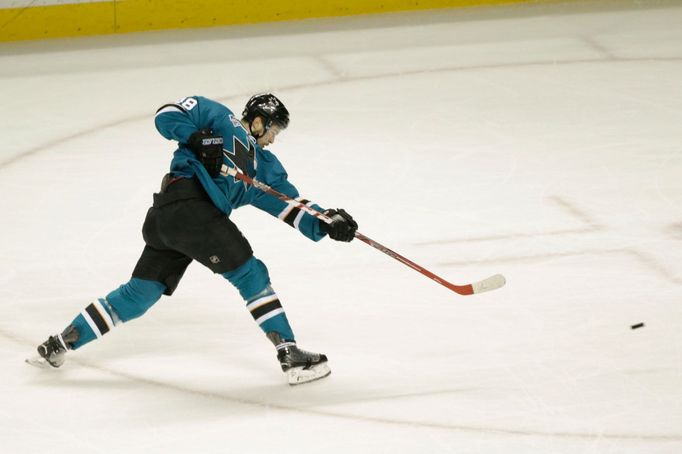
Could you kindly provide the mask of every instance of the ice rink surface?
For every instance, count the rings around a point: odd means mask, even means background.
[[[682,443],[682,4],[676,1],[625,1],[457,10],[0,45],[1,111],[0,208],[3,218],[0,237],[0,453],[619,453],[681,453]],[[237,292],[222,278],[194,263],[173,298],[164,298],[145,315],[72,354],[60,370],[38,370],[22,363],[40,341],[60,330],[91,301],[127,281],[142,248],[141,223],[175,148],[153,128],[154,111],[161,105],[195,93],[217,99],[239,111],[251,93],[272,89],[292,111],[292,123],[271,148],[280,157],[301,194],[326,207],[344,207],[358,219],[361,231],[457,284],[503,272],[509,281],[505,289],[462,298],[362,243],[313,242],[253,207],[239,210],[232,216],[267,266],[303,348],[328,353],[333,374],[321,382],[292,388],[285,384],[271,346],[249,316]]]

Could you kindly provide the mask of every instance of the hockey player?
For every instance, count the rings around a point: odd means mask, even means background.
[[[141,316],[164,295],[172,295],[189,264],[195,260],[222,276],[237,288],[253,318],[276,348],[278,360],[291,385],[320,379],[330,374],[326,355],[299,350],[292,329],[278,297],[272,287],[266,266],[254,256],[250,244],[229,217],[232,210],[245,205],[252,205],[282,220],[313,241],[318,241],[327,235],[335,240],[349,242],[354,238],[358,223],[343,209],[328,209],[323,212],[334,221],[329,225],[289,203],[279,200],[228,175],[228,168],[234,168],[311,207],[323,211],[318,205],[300,197],[298,191],[288,180],[286,171],[275,155],[265,149],[289,123],[289,112],[278,98],[269,93],[251,97],[239,119],[226,106],[204,97],[192,96],[161,107],[156,113],[155,125],[163,137],[178,142],[169,173],[163,179],[161,189],[154,197],[143,226],[144,249],[128,282],[86,306],[62,332],[50,337],[37,348],[40,362],[60,368],[68,350],[76,350],[107,333],[120,324]]]

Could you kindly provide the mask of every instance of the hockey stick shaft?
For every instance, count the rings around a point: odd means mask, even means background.
[[[473,284],[457,285],[450,282],[383,245],[375,241],[359,232],[356,232],[355,237],[358,239],[409,267],[427,277],[447,288],[461,295],[470,295],[496,289],[504,285],[505,281],[503,276],[499,274]]]
[[[492,290],[502,287],[506,283],[505,279],[502,275],[498,274],[477,282],[471,284],[457,285],[451,283],[394,251],[359,232],[356,232],[354,237],[378,250],[447,288],[461,295],[470,295]],[[291,198],[286,195],[275,190],[270,186],[255,179],[239,171],[235,168],[228,167],[227,173],[231,176],[253,186],[262,191],[296,207],[317,218],[328,224],[332,222],[331,218],[310,207]]]

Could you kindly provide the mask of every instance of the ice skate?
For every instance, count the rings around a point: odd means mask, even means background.
[[[38,356],[26,359],[26,363],[40,367],[46,367],[50,366],[56,368],[62,366],[65,360],[65,355],[67,348],[65,343],[61,335],[54,335],[56,336],[51,336],[43,343],[37,347]]]
[[[296,346],[296,342],[292,340],[283,339],[279,333],[272,331],[267,333],[267,337],[275,346],[277,350],[277,357],[290,385],[296,385],[318,380],[330,375],[331,371],[327,363],[327,358],[324,354],[308,352],[300,349]]]
[[[328,365],[326,355],[317,353],[308,352],[300,349],[295,344],[279,349],[277,356],[283,371],[286,373],[289,385],[297,385],[321,379],[330,375],[331,371]]]
[[[39,367],[50,368],[58,368],[64,364],[66,351],[73,348],[73,344],[78,340],[79,334],[73,325],[69,325],[62,333],[51,336],[43,343],[37,347],[37,351],[38,355],[34,357],[26,359],[26,363]]]

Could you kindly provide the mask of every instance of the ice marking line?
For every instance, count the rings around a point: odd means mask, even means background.
[[[661,442],[682,441],[682,434],[644,434],[591,432],[565,432],[561,431],[551,432],[515,429],[509,429],[469,425],[462,425],[392,419],[361,415],[351,415],[329,410],[322,410],[308,407],[302,408],[273,403],[256,401],[234,396],[184,387],[180,385],[134,375],[109,368],[75,358],[69,358],[69,362],[75,363],[83,367],[98,371],[134,382],[209,399],[215,399],[273,410],[321,416],[332,418],[413,428],[425,428],[461,432],[536,437],[545,437],[587,440],[606,439],[612,440]],[[0,328],[0,336],[21,345],[34,345],[31,341],[4,330]],[[404,397],[399,395],[385,399]]]
[[[598,255],[621,254],[628,255],[636,259],[639,263],[656,272],[661,277],[675,284],[682,284],[682,278],[678,277],[667,268],[651,257],[634,249],[624,248],[616,249],[592,249],[564,252],[529,255],[508,256],[445,262],[439,263],[440,266],[456,266],[460,267],[464,266],[488,263],[493,264],[497,263],[514,262],[528,263],[532,262],[557,258],[585,255]]]
[[[571,214],[578,219],[589,226],[591,230],[598,230],[602,228],[602,226],[592,219],[593,218],[584,211],[580,209],[574,204],[570,203],[563,198],[557,195],[553,195],[546,198],[562,208],[567,212]]]
[[[463,266],[469,264],[494,263],[517,262],[531,262],[540,260],[544,260],[556,258],[584,255],[603,255],[630,252],[625,249],[589,249],[587,250],[583,250],[566,252],[546,253],[542,254],[493,257],[482,259],[453,261],[438,263],[442,266]]]
[[[557,253],[551,253],[522,256],[512,256],[440,263],[441,266],[464,266],[468,264],[514,262],[526,262],[581,255],[600,255],[618,253],[629,255],[665,279],[675,284],[682,284],[682,276],[679,277],[673,272],[654,258],[633,248],[621,248],[617,249],[598,249]],[[559,230],[539,233],[522,233],[491,235],[478,237],[444,240],[438,240],[416,243],[418,245],[438,245],[458,243],[469,243],[485,241],[507,240],[548,236],[555,236],[567,234],[580,234],[597,232],[606,228],[597,222],[583,210],[559,196],[555,195],[547,198],[583,223],[588,225],[584,228]]]
[[[588,228],[584,228],[570,229],[532,233],[518,233],[491,235],[465,238],[453,239],[435,240],[413,243],[416,245],[423,246],[461,243],[469,243],[490,241],[507,240],[526,238],[532,238],[546,236],[554,236],[570,234],[576,234],[589,233],[594,231],[594,229],[590,227]]]
[[[23,152],[13,156],[0,163],[0,169],[3,169],[19,161],[42,152],[47,151],[53,147],[88,135],[100,131],[101,129],[113,127],[130,122],[146,119],[148,115],[143,115],[121,119],[88,128],[81,131],[58,138],[52,140],[47,144],[43,144],[30,148]]]
[[[434,69],[415,70],[364,76],[353,76],[325,81],[287,85],[273,88],[273,91],[295,90],[351,83],[360,81],[377,80],[397,77],[465,71],[470,71],[492,69],[503,69],[545,66],[565,66],[577,64],[606,64],[639,62],[656,63],[677,63],[682,62],[682,58],[671,57],[667,58],[618,58],[611,60],[589,59],[582,59],[559,61],[525,62],[513,63],[446,67]],[[145,113],[91,127],[75,133],[51,140],[48,144],[39,145],[17,154],[12,157],[0,162],[0,170],[21,160],[25,157],[34,155],[42,151],[46,151],[55,145],[67,142],[101,130],[103,128],[107,128],[131,122],[145,120],[149,115]],[[214,98],[221,102],[241,98],[247,99],[252,93],[221,96]]]
[[[313,56],[313,61],[317,62],[324,68],[340,79],[345,78],[345,74],[332,62],[328,59],[321,55]]]
[[[637,259],[641,263],[649,267],[676,284],[682,284],[682,277],[677,277],[677,275],[652,257],[635,249],[628,249],[624,251],[633,257]]]
[[[489,241],[506,240],[547,236],[555,236],[569,234],[577,234],[590,233],[604,229],[604,227],[595,221],[584,211],[580,209],[574,204],[568,202],[560,196],[553,195],[546,198],[565,211],[588,226],[583,228],[564,229],[532,233],[521,233],[503,234],[454,239],[434,240],[416,243],[414,244],[423,246],[432,245],[437,245],[459,243],[467,243]]]
[[[585,36],[581,39],[595,50],[603,54],[607,59],[611,60],[618,59],[611,51],[601,44],[591,36]]]

